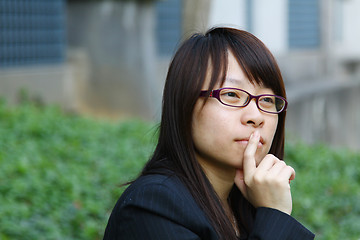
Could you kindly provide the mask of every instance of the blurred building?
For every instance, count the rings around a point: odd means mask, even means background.
[[[134,1],[86,0],[33,0],[29,1],[17,0],[0,0],[0,94],[7,98],[9,102],[16,102],[19,97],[19,89],[26,89],[32,97],[47,103],[55,102],[67,109],[77,112],[118,118],[127,117],[137,117],[155,120],[159,118],[161,110],[161,95],[168,65],[171,58],[182,39],[194,32],[203,31],[212,26],[230,26],[248,30],[260,38],[274,54],[280,65],[288,91],[289,105],[287,126],[289,135],[298,137],[310,143],[322,141],[335,145],[344,145],[360,149],[360,108],[357,104],[360,100],[360,31],[356,27],[360,22],[360,0],[166,0],[156,1],[152,4],[138,4]]]
[[[60,103],[66,105],[72,104],[67,94],[71,91],[71,86],[72,82],[69,78],[69,73],[66,67],[66,52],[65,3],[61,0],[54,0],[50,1],[38,0],[25,1],[15,0],[0,0],[0,93],[1,97],[5,98],[10,102],[17,102],[21,97],[21,92],[29,91],[38,101]]]

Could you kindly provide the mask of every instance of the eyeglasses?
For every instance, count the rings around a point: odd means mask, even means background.
[[[227,106],[234,107],[244,107],[248,105],[253,98],[256,100],[256,104],[259,110],[268,113],[274,114],[278,114],[286,110],[288,104],[285,98],[276,95],[266,94],[255,96],[241,89],[233,88],[222,88],[215,90],[209,90],[201,91],[200,97],[213,97],[219,100],[223,104]]]

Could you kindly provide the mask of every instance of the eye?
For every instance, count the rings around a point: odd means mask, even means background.
[[[241,98],[241,96],[238,91],[231,90],[229,89],[225,89],[227,90],[223,90],[221,93],[221,97],[224,98],[239,98],[237,99]]]
[[[226,92],[225,95],[229,97],[240,97],[235,93],[237,92]]]
[[[241,90],[235,89],[223,89],[220,94],[220,98],[223,103],[233,106],[243,106],[246,102],[248,98],[248,97],[247,93]]]
[[[267,96],[262,98],[261,97],[260,101],[266,103],[271,104],[275,104],[275,100],[274,97]]]

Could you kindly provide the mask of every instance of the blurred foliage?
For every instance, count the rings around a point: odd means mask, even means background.
[[[3,102],[0,103],[0,217],[0,239],[38,239],[101,239],[111,210],[123,189],[118,186],[136,176],[153,150],[156,131],[153,125],[137,120],[114,123],[65,114],[57,107],[44,107],[24,101],[21,106],[9,107]],[[360,235],[360,207],[358,203],[360,196],[360,154],[345,150],[333,150],[323,145],[310,146],[293,142],[286,145],[286,161],[296,169],[296,178],[292,183],[294,217],[317,234],[317,239],[354,239],[358,240]]]
[[[65,116],[57,107],[40,107],[30,103],[14,108],[7,107],[4,103],[0,103],[0,240],[15,239],[47,239],[102,239],[105,226],[111,210],[122,190],[119,186],[136,175],[150,155],[153,149],[152,139],[154,134],[153,127],[140,121],[130,121],[118,123],[101,122],[76,116]]]
[[[293,205],[293,215],[318,235],[315,239],[338,240],[336,239],[355,240],[360,240],[360,207],[359,203],[360,197],[360,154],[346,149],[331,149],[324,145],[319,145],[309,146],[302,143],[286,143],[286,162],[296,169],[296,179],[291,183],[292,189]]]

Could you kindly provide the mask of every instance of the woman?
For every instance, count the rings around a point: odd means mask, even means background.
[[[283,239],[313,239],[314,235],[291,216],[292,206],[290,182],[295,176],[295,171],[282,160],[284,153],[284,128],[287,103],[283,80],[275,59],[263,43],[250,33],[230,28],[213,28],[204,35],[196,34],[182,44],[176,53],[169,68],[163,95],[163,108],[158,143],[154,153],[140,175],[125,191],[114,208],[105,231],[104,239]]]

